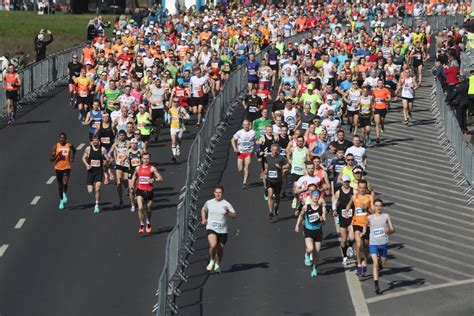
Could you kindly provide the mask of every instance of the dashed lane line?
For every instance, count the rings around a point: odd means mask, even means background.
[[[4,257],[3,256],[8,248],[10,246],[7,244],[3,244],[0,248],[0,257]]]
[[[77,149],[76,147],[77,151],[78,151],[82,149],[85,145],[84,143],[80,143],[82,144],[78,145]]]
[[[17,229],[21,229],[26,220],[25,218],[20,218],[14,228]]]
[[[36,205],[40,199],[42,197],[40,196],[35,196],[31,202],[30,204],[32,205]]]
[[[47,181],[46,184],[52,184],[54,181],[56,177],[55,176],[51,176]]]

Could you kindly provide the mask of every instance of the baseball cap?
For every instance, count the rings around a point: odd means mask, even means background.
[[[137,139],[135,138],[133,138],[129,141],[132,143],[138,143]]]
[[[349,182],[351,181],[350,176],[346,175],[348,174],[343,174],[341,178],[342,182]]]
[[[353,170],[352,169],[353,173],[361,173],[363,172],[363,168],[359,166],[356,166]]]
[[[138,108],[146,108],[144,104],[139,104]]]
[[[311,193],[311,195],[320,195],[320,191],[318,190],[313,190]]]

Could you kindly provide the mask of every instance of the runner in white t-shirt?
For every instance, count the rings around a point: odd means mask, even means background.
[[[249,172],[249,168],[251,161],[251,157],[254,151],[256,134],[254,130],[250,129],[251,124],[248,120],[244,120],[242,124],[242,129],[236,132],[232,138],[231,141],[234,151],[238,155],[237,160],[237,168],[239,172],[244,172],[242,189],[247,189],[247,181]]]
[[[322,180],[320,177],[314,175],[315,171],[315,166],[313,162],[305,162],[306,170],[306,174],[298,179],[293,185],[293,193],[299,195],[299,203],[297,207],[295,212],[295,216],[298,216],[302,206],[306,204],[307,197],[309,197],[310,192],[307,187],[311,184],[315,184],[317,188]]]
[[[214,270],[217,274],[221,272],[220,265],[223,257],[225,244],[228,236],[227,221],[227,217],[234,219],[236,218],[236,212],[230,203],[222,198],[224,189],[221,185],[216,185],[214,188],[214,198],[207,201],[204,205],[201,211],[201,221],[202,225],[206,225],[209,245],[209,254],[210,260],[206,270],[210,271]]]

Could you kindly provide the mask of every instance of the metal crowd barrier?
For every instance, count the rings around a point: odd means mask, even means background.
[[[451,108],[445,102],[445,96],[440,82],[437,79],[432,90],[432,97],[433,103],[431,110],[435,117],[435,125],[439,131],[438,140],[444,151],[447,153],[454,177],[459,188],[465,187],[463,194],[466,198],[469,205],[474,203],[474,195],[472,194],[474,187],[474,150],[472,145],[465,139],[455,115]]]
[[[427,20],[429,25],[431,26],[432,30],[437,30],[441,29],[445,27],[450,27],[456,24],[460,26],[464,23],[464,16],[460,14],[455,15],[435,16],[408,17],[403,18],[403,24],[404,26],[413,28],[419,25],[423,20]],[[386,26],[390,26],[396,24],[399,18],[388,18],[383,20]],[[371,26],[371,21],[366,20],[363,23],[366,28]]]
[[[39,97],[45,94],[61,81],[67,78],[68,74],[67,64],[71,61],[73,54],[81,54],[84,45],[80,45],[55,53],[40,61],[28,65],[18,72],[22,81],[22,85],[19,91],[18,104],[18,108],[27,103],[33,102]],[[5,93],[0,93],[0,112],[5,111],[6,103]]]
[[[196,239],[195,233],[199,223],[199,211],[197,207],[198,193],[211,164],[214,149],[232,118],[233,111],[238,107],[245,96],[247,84],[245,68],[241,66],[231,74],[222,91],[213,101],[206,112],[204,124],[192,144],[189,152],[187,166],[187,174],[185,185],[182,189],[177,210],[177,224],[170,233],[166,241],[164,268],[160,276],[156,295],[158,299],[153,308],[153,313],[159,316],[178,312],[178,307],[175,303],[175,298],[181,294],[180,285],[188,279],[185,270],[189,263],[187,258],[194,253],[193,243]],[[435,30],[440,28],[453,25],[445,23],[462,23],[462,16],[442,16],[438,17],[427,17]],[[290,40],[298,42],[309,34],[301,33],[284,39],[285,44]],[[407,25],[414,25],[416,18],[406,18]],[[260,61],[265,53],[265,49],[256,57]]]

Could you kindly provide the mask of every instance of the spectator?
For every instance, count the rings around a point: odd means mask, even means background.
[[[460,71],[460,68],[458,63],[456,60],[452,60],[449,65],[450,66],[445,66],[444,71],[446,77],[447,91],[447,97],[450,98],[450,96],[453,92],[455,87],[459,82],[458,76]]]
[[[440,61],[436,61],[435,64],[436,65],[432,68],[432,72],[433,74],[440,83],[442,87],[444,92],[446,92],[447,88],[446,79],[446,74],[445,74],[443,65]]]
[[[465,77],[461,75],[461,80],[454,88],[451,94],[448,94],[446,101],[453,109],[461,129],[465,135],[468,133],[467,124],[467,112],[470,102],[470,98],[469,100],[468,95],[469,81]]]
[[[46,51],[47,45],[48,45],[53,42],[53,36],[51,32],[52,31],[40,29],[41,30],[34,40],[35,49],[36,53],[36,60],[37,62],[45,58],[46,58]],[[49,34],[49,39],[45,40],[45,32],[48,36]]]
[[[15,66],[15,71],[18,71],[24,67],[25,67],[28,62],[28,59],[29,55],[26,55],[22,46],[18,46],[16,50],[14,55],[12,56],[11,61]]]

